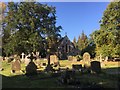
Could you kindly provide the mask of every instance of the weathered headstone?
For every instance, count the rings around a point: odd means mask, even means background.
[[[73,56],[73,60],[72,61],[76,62],[77,60],[77,58]]]
[[[73,57],[72,56],[68,56],[68,60],[71,61],[73,60]]]
[[[30,57],[30,53],[29,55],[25,57],[25,66],[27,66],[30,62],[31,60],[27,57]]]
[[[91,68],[92,72],[99,73],[101,72],[101,65],[99,61],[92,61],[91,64]]]
[[[7,56],[6,58],[5,56],[5,60],[7,63],[9,58]]]
[[[58,57],[55,55],[50,55],[50,64],[54,64],[54,63],[58,62]]]
[[[37,67],[33,61],[33,59],[35,58],[32,53],[30,56],[31,57],[27,57],[31,60],[29,63],[26,67],[26,75],[29,76],[37,75]]]
[[[86,51],[83,55],[83,62],[86,67],[90,67],[90,62],[91,62],[90,58],[90,54],[87,52]]]
[[[8,56],[7,62],[9,63],[14,60],[14,56],[13,55],[9,57]]]
[[[21,66],[20,61],[18,57],[15,57],[14,61],[12,63],[12,68],[11,66],[12,73],[15,73],[16,71],[20,72],[21,68]]]
[[[39,52],[36,52],[36,55],[39,56]]]

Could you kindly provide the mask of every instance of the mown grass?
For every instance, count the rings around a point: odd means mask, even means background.
[[[4,61],[2,63],[2,68],[3,66],[4,70],[0,72],[0,73],[3,77],[2,78],[2,87],[5,88],[62,88],[69,87],[69,85],[59,85],[58,82],[59,77],[51,77],[52,74],[50,73],[39,73],[35,78],[31,79],[27,77],[24,74],[26,73],[20,73],[19,75],[15,74],[13,74],[9,71],[11,71],[11,63],[8,63]],[[88,73],[84,74],[77,72],[76,74],[76,78],[80,80],[80,81],[83,85],[87,85],[87,83],[95,83],[105,88],[117,88],[118,86],[118,78],[120,78],[120,76],[115,74],[111,74],[108,72],[113,72],[113,73],[117,71],[119,69],[120,71],[119,64],[117,62],[113,63],[109,62],[111,63],[101,63],[103,64],[102,67],[102,73],[100,74],[90,74]],[[67,67],[71,69],[72,68],[72,64],[78,64],[82,62],[73,62],[66,60],[60,60],[60,64],[62,68],[67,68]],[[22,70],[25,70],[25,65],[23,62],[21,65]],[[46,62],[48,61],[41,60],[41,63]],[[39,68],[42,70],[44,70],[44,68]]]

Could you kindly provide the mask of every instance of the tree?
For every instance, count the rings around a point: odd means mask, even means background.
[[[81,36],[78,37],[78,41],[77,42],[78,48],[81,52],[81,56],[85,51],[84,50],[88,45],[88,38],[86,34],[85,36],[85,32],[84,34],[83,30]]]
[[[103,54],[101,55],[105,56],[114,57],[119,57],[120,55],[120,50],[119,52],[120,46],[120,1],[116,2],[111,2],[108,6],[106,10],[105,10],[101,21],[100,22],[100,30],[98,30],[94,32],[93,32],[92,36],[96,45],[96,51],[97,55]]]
[[[74,37],[73,42],[74,46],[77,47],[77,42],[76,37]]]
[[[56,43],[60,35],[59,33],[61,28],[61,26],[56,26],[56,15],[55,17],[56,12],[55,7],[49,6],[45,4],[46,5],[41,4],[37,2],[22,2],[18,3],[10,2],[8,4],[8,10],[3,23],[3,31],[4,29],[3,36],[3,47],[7,55],[10,55],[16,53],[20,54],[23,52],[28,53],[38,51],[43,52],[41,51],[46,50],[47,46],[47,44],[52,44],[52,46]],[[45,38],[47,37],[48,39]]]
[[[2,22],[4,19],[4,15],[6,8],[6,4],[4,2],[0,2],[0,28],[1,26],[0,31],[0,55],[1,57],[3,53],[4,55],[4,51],[2,54],[3,47],[2,49]]]

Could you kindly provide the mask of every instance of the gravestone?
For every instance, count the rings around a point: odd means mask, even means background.
[[[41,66],[40,59],[38,59],[35,61],[38,68]]]
[[[84,66],[88,67],[86,68],[90,67],[90,62],[91,62],[90,58],[90,54],[87,52],[86,51],[83,55],[83,60]]]
[[[25,62],[25,66],[27,66],[30,62],[31,60],[27,57],[30,57],[30,54],[26,56],[25,59],[24,64]]]
[[[14,56],[13,55],[9,57],[8,56],[7,62],[9,63],[14,60]]]
[[[37,75],[37,67],[33,61],[31,61],[26,67],[26,75],[29,76]]]
[[[50,64],[54,64],[54,63],[58,62],[58,57],[55,55],[50,55]]]
[[[36,52],[36,59],[40,59],[39,52]]]
[[[61,75],[60,82],[63,84],[69,84],[70,82],[74,80],[75,72],[70,70],[67,68],[65,72],[62,74]]]
[[[72,69],[76,71],[76,70],[81,71],[82,71],[82,65],[80,64],[74,65],[73,63],[72,68]]]
[[[71,61],[76,62],[77,60],[77,58],[73,56],[73,60]]]
[[[32,55],[34,54],[31,54],[30,57],[28,57],[31,61],[29,63],[26,67],[26,75],[29,76],[37,75],[37,67],[33,61],[33,59],[34,59],[36,58]]]
[[[91,64],[91,68],[92,72],[99,73],[101,72],[101,65],[99,61],[92,61]]]
[[[71,61],[73,60],[73,57],[72,56],[68,56],[68,60]]]
[[[9,57],[5,57],[5,61],[8,62]]]
[[[12,73],[14,73],[18,71],[19,73],[21,69],[20,58],[19,57],[15,57],[12,63],[12,68],[11,66]]]

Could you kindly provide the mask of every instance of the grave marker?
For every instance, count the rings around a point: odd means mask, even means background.
[[[91,64],[91,68],[92,72],[99,73],[101,72],[101,65],[99,61],[92,61]]]
[[[50,55],[50,64],[54,64],[54,63],[58,62],[58,57],[55,55]]]
[[[80,70],[82,70],[82,65],[80,64],[74,65],[73,63],[72,68],[74,70],[82,71]]]
[[[34,59],[36,58],[32,55],[34,54],[31,54],[30,57],[28,57],[31,61],[29,63],[26,67],[26,75],[29,76],[37,75],[37,67],[33,61],[33,59]]]
[[[73,57],[72,56],[68,56],[68,60],[71,61],[73,60]]]
[[[15,73],[16,71],[20,72],[21,68],[20,59],[19,57],[15,56],[14,61],[12,63],[12,68],[11,66],[12,73]]]
[[[21,62],[22,61],[23,63],[24,59],[25,54],[24,53],[21,54],[22,56]]]
[[[30,55],[29,53],[29,55],[25,57],[25,66],[27,66],[31,60],[28,58]]]
[[[90,62],[91,62],[90,58],[90,54],[87,52],[86,51],[83,55],[83,60],[84,64],[86,67],[90,67]]]

